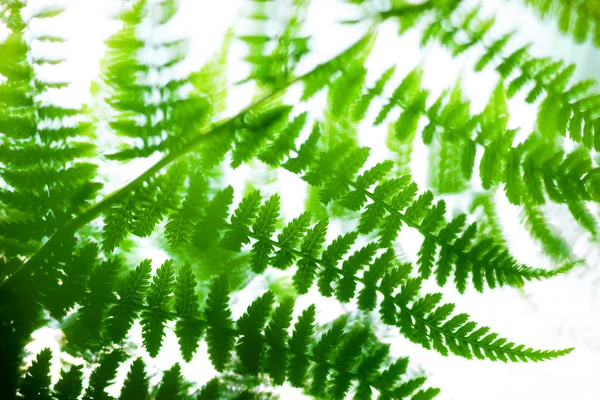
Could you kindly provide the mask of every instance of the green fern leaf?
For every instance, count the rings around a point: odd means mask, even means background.
[[[253,245],[251,253],[252,255],[251,268],[256,273],[263,273],[269,262],[271,254],[273,253],[274,248],[271,237],[275,231],[275,227],[279,216],[280,204],[280,199],[279,195],[273,195],[259,208],[257,217],[252,227],[252,235],[259,240]]]
[[[93,270],[90,276],[88,284],[88,293],[83,302],[80,312],[80,317],[81,329],[85,331],[87,335],[95,338],[99,337],[104,320],[109,306],[115,303],[116,297],[113,292],[115,288],[118,274],[121,267],[120,259],[111,259],[104,262]]]
[[[282,164],[282,167],[294,173],[299,173],[307,169],[312,161],[317,148],[318,142],[321,135],[321,127],[316,121],[309,137],[305,142],[304,141],[297,152],[297,157],[293,158],[290,157],[286,162]]]
[[[19,393],[26,399],[39,399],[43,400],[51,398],[50,393],[51,378],[50,377],[50,370],[52,354],[50,348],[45,348],[38,354],[32,364],[28,369],[19,389]]]
[[[312,353],[317,365],[311,370],[312,380],[310,388],[310,394],[314,396],[325,396],[328,385],[328,380],[331,370],[331,360],[335,355],[337,347],[344,342],[344,331],[346,324],[346,320],[342,318],[335,320],[331,328],[325,332],[317,343],[313,345]]]
[[[267,292],[255,300],[248,308],[246,312],[236,323],[238,333],[241,336],[236,347],[236,352],[243,366],[248,373],[254,375],[258,374],[261,370],[261,363],[264,356],[265,348],[265,339],[261,333],[266,323],[272,308],[274,301],[274,296],[272,292]]]
[[[315,308],[313,304],[310,307],[303,311],[294,327],[293,333],[289,341],[290,356],[287,375],[288,379],[292,386],[300,388],[305,386],[306,377],[308,373],[309,365],[309,360],[307,356],[309,346],[312,342],[312,336],[314,332],[315,314]]]
[[[296,256],[290,249],[294,249],[301,238],[305,235],[311,220],[311,214],[308,212],[304,212],[298,217],[292,220],[282,231],[278,236],[277,242],[280,247],[280,249],[276,251],[272,261],[273,266],[280,269],[286,269],[292,264]]]
[[[334,373],[328,389],[328,394],[334,399],[344,399],[350,387],[353,377],[353,373],[349,372],[355,369],[360,358],[361,351],[364,348],[368,338],[368,330],[359,328],[351,331],[345,335],[345,339],[340,346],[335,358],[334,363],[338,372]]]
[[[203,332],[204,326],[199,324],[198,320],[199,316],[198,301],[195,290],[196,284],[196,279],[189,264],[185,264],[180,268],[174,288],[175,298],[175,304],[174,308],[179,318],[176,323],[175,330],[175,334],[178,338],[181,353],[184,361],[190,362],[198,346],[198,342]]]
[[[291,150],[295,149],[295,141],[299,136],[306,123],[308,114],[304,112],[293,119],[282,131],[260,154],[258,158],[270,166],[275,167],[280,165],[284,158]]]
[[[288,329],[291,324],[294,301],[290,298],[285,298],[273,312],[267,328],[265,330],[265,343],[269,346],[267,350],[264,369],[270,376],[276,385],[282,385],[286,378],[286,372],[288,361],[288,349],[286,345],[288,341]]]
[[[371,311],[375,308],[377,301],[377,283],[391,268],[395,259],[395,254],[393,250],[389,249],[375,260],[364,273],[362,281],[364,285],[359,294],[358,299],[358,306],[361,311]]]
[[[132,364],[130,369],[125,379],[124,384],[119,397],[119,400],[132,399],[138,399],[143,400],[149,398],[149,382],[145,370],[145,364],[141,358],[137,358]]]
[[[184,384],[182,380],[181,368],[177,362],[168,370],[164,372],[162,380],[160,385],[156,394],[156,400],[179,400],[184,398]]]
[[[110,353],[103,355],[99,365],[93,371],[90,377],[89,383],[83,398],[85,400],[109,400],[111,398],[105,390],[112,382],[116,377],[118,367],[123,358],[124,354],[119,350],[115,350]]]
[[[261,196],[259,191],[254,191],[240,202],[231,219],[230,230],[226,232],[221,242],[222,246],[228,249],[239,252],[242,246],[250,242],[249,236],[250,234],[250,225],[255,218],[260,206]]]
[[[228,304],[229,302],[229,291],[227,281],[225,277],[221,277],[214,280],[211,286],[206,302],[205,316],[207,321],[207,334],[206,339],[208,346],[208,350],[212,363],[217,371],[223,371],[231,356],[231,351],[234,345],[234,338],[232,334],[233,324]]]
[[[150,281],[151,264],[151,260],[143,260],[135,270],[130,272],[127,278],[121,282],[119,289],[117,292],[119,298],[118,302],[111,308],[108,314],[108,327],[107,329],[112,340],[117,343],[121,342],[131,327],[139,312],[143,308],[144,302],[144,297]]]
[[[83,378],[82,365],[76,366],[72,365],[68,371],[64,369],[61,371],[61,375],[59,380],[54,387],[54,392],[53,397],[59,400],[75,400],[79,399],[83,390],[83,386],[82,382]]]
[[[198,215],[201,207],[204,201],[203,196],[207,189],[207,183],[201,175],[196,174],[191,177],[187,196],[180,209],[173,212],[169,215],[169,220],[165,227],[165,236],[169,245],[173,248],[177,248],[189,242],[192,232],[194,226],[194,222]]]
[[[378,375],[378,371],[383,363],[385,362],[386,358],[389,354],[389,345],[381,345],[372,350],[369,355],[364,356],[357,367],[357,375],[361,376],[367,381],[371,381]],[[362,380],[360,380],[356,389],[355,398],[359,400],[367,400],[372,398],[372,388]]]
[[[332,296],[334,292],[331,284],[337,277],[337,271],[333,269],[349,250],[356,240],[358,236],[356,233],[352,232],[338,237],[328,246],[322,254],[321,258],[324,264],[333,268],[323,269],[319,275],[318,286],[319,286],[319,290],[324,296],[328,297]]]
[[[362,95],[354,105],[353,109],[353,113],[352,117],[355,122],[361,121],[365,116],[367,112],[370,105],[374,99],[382,94],[387,84],[392,77],[395,71],[395,67],[393,65],[383,73],[380,78],[376,81],[374,86],[368,89],[367,92]]]
[[[226,220],[229,214],[229,208],[233,201],[233,188],[230,186],[218,192],[206,206],[204,215],[200,219],[196,225],[193,240],[193,244],[200,249],[205,249],[209,247],[220,239],[220,235],[219,231],[226,226]]]
[[[207,384],[203,386],[196,400],[220,400],[220,386],[219,382],[216,378],[212,378]]]
[[[370,243],[353,253],[348,259],[343,262],[341,270],[341,279],[338,281],[336,289],[336,297],[339,301],[346,302],[355,297],[356,285],[355,275],[366,266],[370,264],[378,248],[377,244],[373,243]],[[323,286],[320,281],[319,288]]]
[[[148,352],[151,357],[156,357],[161,347],[164,334],[164,330],[168,312],[174,277],[173,265],[171,260],[167,260],[163,264],[157,271],[146,298],[147,307],[142,313],[141,318],[143,343]]]
[[[328,224],[328,220],[325,219],[318,222],[313,228],[309,229],[304,238],[301,248],[302,254],[307,256],[302,257],[297,263],[298,268],[293,277],[293,282],[296,289],[300,294],[305,294],[312,285],[315,278],[317,267],[317,255],[321,250],[326,236]]]

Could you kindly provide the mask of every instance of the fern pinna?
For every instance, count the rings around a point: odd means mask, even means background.
[[[493,35],[494,21],[479,8],[458,0],[429,0],[419,4],[364,0],[347,0],[359,38],[338,54],[314,66],[309,9],[320,6],[307,0],[248,0],[239,25],[226,34],[221,49],[202,67],[189,71],[187,39],[163,37],[181,14],[176,0],[119,2],[118,29],[107,38],[105,52],[92,87],[92,106],[66,107],[52,95],[69,89],[69,83],[46,80],[38,69],[64,61],[34,52],[37,42],[61,46],[64,39],[31,26],[33,20],[46,20],[49,27],[64,10],[58,7],[37,8],[18,0],[3,0],[0,9],[6,34],[0,45],[0,165],[2,210],[0,228],[0,397],[35,399],[180,399],[263,398],[277,393],[281,385],[316,398],[434,399],[440,391],[394,350],[389,334],[445,356],[508,362],[548,361],[569,354],[573,348],[542,350],[507,339],[442,299],[452,290],[486,292],[502,286],[522,290],[528,283],[568,273],[580,264],[572,242],[560,235],[548,216],[548,207],[560,207],[592,243],[598,239],[596,209],[600,196],[600,176],[596,152],[600,149],[600,103],[592,79],[573,83],[575,65],[531,55],[531,45],[513,45],[515,32]],[[495,86],[481,112],[475,114],[460,81],[433,97],[426,83],[427,68],[421,65],[400,77],[393,64],[372,78],[369,61],[381,26],[394,20],[401,34],[417,29],[421,47],[440,45],[452,55],[480,51],[472,70],[496,72]],[[546,16],[559,16],[559,28],[579,41],[598,41],[598,20],[592,1],[556,1],[525,1]],[[523,224],[551,262],[551,268],[526,265],[514,256],[497,209],[500,195],[520,211]],[[520,97],[538,108],[534,132],[524,136],[511,124],[509,105]],[[293,181],[308,195],[304,208],[289,217],[286,192],[266,181],[277,174]],[[104,167],[150,166],[112,193],[103,189]],[[228,108],[227,89],[251,84],[257,90],[251,102],[233,114]],[[31,355],[28,346],[41,326],[60,331],[61,343]],[[389,135],[380,138],[390,159],[362,145],[361,131],[384,124]],[[229,49],[246,46],[247,75],[231,84]],[[429,159],[426,183],[418,186],[413,163],[419,141],[428,149]],[[157,369],[151,364],[169,346],[169,337],[176,338],[180,361]],[[214,368],[213,377],[187,376],[186,367],[201,358]],[[327,298],[353,311],[330,316],[320,303]],[[258,172],[242,186],[231,183],[244,168]],[[165,256],[162,263],[146,255],[148,242]],[[454,206],[450,194],[469,199],[465,210]]]

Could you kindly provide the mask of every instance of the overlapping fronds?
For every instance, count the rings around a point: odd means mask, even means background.
[[[598,150],[600,146],[600,123],[599,114],[600,100],[596,93],[590,91],[596,86],[595,80],[587,80],[574,83],[570,82],[575,69],[575,65],[564,65],[564,61],[556,61],[549,58],[535,58],[529,52],[529,45],[522,46],[511,51],[507,51],[513,34],[510,33],[493,40],[487,37],[489,31],[494,25],[494,18],[480,18],[478,7],[465,12],[459,9],[449,18],[436,18],[423,32],[423,45],[435,38],[457,55],[482,42],[485,51],[475,66],[475,70],[479,71],[492,63],[502,78],[508,81],[507,95],[511,97],[528,87],[526,101],[532,103],[536,101],[545,93],[538,112],[539,129],[542,134],[549,138],[568,135],[571,140],[583,144],[586,148]]]
[[[527,280],[547,278],[570,269],[573,264],[566,264],[559,270],[549,271],[518,265],[509,255],[502,242],[495,241],[494,235],[480,236],[474,223],[464,230],[466,215],[460,215],[448,223],[442,222],[444,215],[443,201],[431,208],[431,195],[425,194],[413,201],[417,188],[406,177],[385,181],[371,193],[366,190],[390,169],[390,165],[378,165],[359,177],[356,191],[345,194],[340,203],[350,208],[368,199],[372,200],[362,215],[358,229],[360,233],[368,233],[380,226],[379,240],[355,250],[359,235],[354,232],[341,235],[325,246],[328,221],[322,220],[312,226],[310,213],[306,212],[291,221],[277,234],[275,227],[279,218],[279,197],[275,195],[261,204],[260,192],[252,192],[241,201],[227,222],[227,206],[217,218],[209,211],[226,197],[231,203],[232,191],[230,187],[215,195],[204,217],[201,213],[191,222],[204,243],[219,243],[224,248],[240,252],[244,247],[250,249],[252,271],[262,274],[268,266],[284,270],[296,264],[293,282],[296,291],[303,295],[316,283],[321,294],[345,302],[357,299],[360,309],[368,313],[378,307],[383,322],[393,326],[398,325],[402,334],[427,348],[433,348],[446,355],[450,352],[460,356],[519,361],[549,359],[566,353],[562,351],[539,351],[498,340],[484,328],[471,335],[477,326],[461,314],[456,326],[448,323],[454,304],[439,305],[441,294],[427,294],[437,299],[430,308],[421,309],[418,297],[421,279],[433,275],[439,285],[446,284],[454,268],[455,283],[460,292],[464,291],[470,278],[477,290],[504,285],[520,286]],[[420,231],[425,237],[420,252],[418,278],[410,278],[413,268],[411,264],[398,262],[391,244],[402,223]],[[214,337],[224,341],[220,346],[231,347],[222,331]],[[227,314],[224,303],[219,307],[211,304],[211,309]],[[397,192],[396,200],[388,201],[394,188]],[[251,320],[255,323],[261,319],[258,314]],[[434,263],[439,248],[439,255]]]
[[[598,229],[586,206],[586,202],[596,201],[593,177],[598,168],[587,150],[582,146],[568,153],[555,141],[540,134],[531,135],[525,142],[514,144],[514,137],[517,131],[508,127],[507,93],[501,83],[495,88],[485,109],[478,115],[471,114],[469,101],[464,100],[459,84],[448,94],[444,93],[429,107],[425,103],[427,91],[421,88],[420,72],[416,70],[406,76],[378,113],[374,123],[382,123],[390,112],[396,107],[401,109],[401,116],[392,125],[396,135],[391,144],[397,153],[401,148],[397,146],[405,140],[406,146],[411,146],[420,118],[426,117],[428,122],[420,135],[424,143],[433,146],[432,172],[433,178],[430,182],[439,194],[459,191],[472,178],[477,167],[482,186],[487,190],[502,185],[509,201],[517,206],[526,203],[542,205],[548,201],[567,205],[576,221],[595,238]],[[478,151],[483,153],[478,166],[476,160]],[[405,165],[411,157],[397,160]],[[548,238],[535,236],[542,241]]]
[[[181,267],[175,279],[172,263],[168,261],[156,271],[151,286],[148,259],[118,283],[115,279],[118,261],[105,263],[90,282],[85,302],[90,305],[102,292],[103,302],[94,301],[96,308],[84,307],[79,313],[77,332],[86,332],[101,337],[105,344],[121,341],[135,319],[141,318],[145,347],[152,357],[158,354],[167,321],[176,321],[175,333],[179,339],[181,352],[187,360],[197,351],[201,339],[204,335],[211,361],[217,371],[225,371],[234,361],[239,362],[245,372],[252,375],[265,374],[271,377],[273,384],[280,385],[287,381],[293,386],[305,389],[316,395],[327,394],[330,398],[343,399],[353,385],[363,398],[369,398],[373,388],[391,399],[400,399],[414,393],[415,399],[432,398],[438,393],[438,389],[420,389],[426,378],[419,377],[417,382],[403,380],[407,359],[399,360],[405,368],[396,369],[389,359],[389,345],[380,344],[367,326],[361,325],[350,325],[346,318],[339,319],[320,338],[316,335],[321,329],[315,325],[315,306],[309,306],[292,326],[293,300],[285,299],[276,307],[274,296],[270,291],[255,299],[238,321],[232,320],[230,308],[230,295],[226,278],[220,277],[213,281],[203,309],[199,311],[197,294],[194,289],[196,281],[188,266]],[[116,351],[107,355],[93,373],[84,398],[102,398],[105,389],[115,377],[116,367],[123,358],[122,352]],[[149,391],[143,360],[137,359],[132,363],[119,398],[147,398]],[[24,381],[21,391],[50,392],[49,379],[44,371],[49,368],[50,350],[40,354]],[[176,366],[165,374],[159,392],[166,396],[167,386],[177,390],[182,384]],[[81,378],[76,372],[78,367],[70,367],[74,372],[64,372],[65,376],[71,376],[70,391],[81,390]],[[112,316],[106,328],[102,329],[99,325],[107,314]],[[114,332],[122,332],[117,337]]]
[[[589,39],[595,46],[600,47],[600,3],[596,0],[586,0],[575,2],[564,0],[557,1],[543,0],[524,0],[523,2],[528,6],[534,9],[543,18],[555,20],[557,25],[561,32],[572,35],[577,43],[582,43]]]

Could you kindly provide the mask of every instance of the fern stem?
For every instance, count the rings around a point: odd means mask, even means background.
[[[46,256],[67,236],[72,235],[79,229],[95,219],[114,204],[124,199],[133,191],[165,167],[192,151],[204,141],[217,135],[249,112],[261,106],[284,93],[293,85],[304,80],[312,75],[315,71],[319,71],[322,66],[329,64],[351,53],[361,43],[374,35],[374,29],[370,28],[363,36],[344,51],[322,64],[318,65],[311,70],[291,80],[242,109],[239,113],[232,117],[225,118],[217,122],[208,130],[199,134],[182,148],[166,155],[132,181],[107,195],[82,214],[63,225],[53,236],[48,239],[36,253],[20,266],[6,279],[0,283],[0,288],[4,287],[8,282],[13,280],[24,272],[41,265]]]

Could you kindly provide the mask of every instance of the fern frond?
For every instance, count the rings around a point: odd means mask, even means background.
[[[269,259],[274,249],[270,242],[271,237],[275,231],[275,228],[279,214],[280,206],[280,199],[278,195],[274,195],[258,209],[258,215],[252,227],[252,233],[255,237],[259,237],[263,239],[256,242],[253,246],[251,253],[252,256],[251,265],[252,270],[256,273],[263,273],[269,263]]]
[[[169,220],[165,228],[165,236],[168,242],[173,248],[177,248],[184,244],[189,242],[192,235],[195,220],[197,216],[197,211],[204,202],[204,197],[207,186],[205,179],[201,175],[197,174],[190,178],[190,181],[187,195],[180,208],[173,212],[169,216]]]
[[[225,247],[235,251],[239,251],[243,245],[249,243],[250,225],[255,218],[259,208],[261,199],[260,192],[254,191],[241,202],[231,218],[231,229],[226,233],[221,242]]]
[[[131,233],[141,237],[149,236],[153,232],[156,225],[162,220],[168,209],[174,208],[179,202],[180,190],[183,185],[187,168],[184,164],[175,164],[164,173],[151,179],[134,193],[128,195],[116,205],[105,211],[105,225],[102,233],[103,241],[102,245],[105,252],[111,252]],[[175,228],[171,224],[169,237],[173,238]],[[192,187],[192,191],[198,188]]]
[[[226,224],[226,220],[229,214],[229,208],[233,201],[233,188],[230,186],[218,192],[206,206],[206,211],[196,224],[192,243],[199,248],[204,249],[217,242],[221,237],[219,232]]]
[[[309,2],[302,0],[294,0],[283,7],[273,2],[272,7],[264,7],[264,1],[256,0],[251,3],[253,6],[248,17],[254,22],[255,30],[252,34],[238,36],[238,38],[247,44],[249,48],[249,53],[246,58],[252,69],[249,76],[246,80],[255,80],[261,88],[267,88],[271,89],[280,87],[292,79],[295,67],[302,58],[308,51],[307,43],[309,38],[302,33],[302,27]],[[276,23],[278,27],[277,34],[273,35],[268,33],[273,29],[269,29],[267,23]]]
[[[197,323],[197,319],[199,314],[198,302],[195,290],[196,284],[196,280],[190,266],[186,264],[179,271],[174,290],[175,294],[175,303],[174,308],[179,318],[176,324],[175,333],[178,338],[182,356],[186,362],[189,362],[197,348],[199,340],[203,333],[204,326]]]
[[[255,375],[261,371],[261,361],[264,356],[264,338],[261,333],[265,326],[274,302],[274,296],[272,292],[268,292],[254,300],[245,313],[236,323],[237,327],[237,332],[240,336],[236,349],[237,354],[248,373]]]
[[[77,303],[81,303],[86,293],[86,287],[90,273],[97,260],[98,252],[97,244],[89,243],[84,246],[76,250],[76,254],[71,255],[65,260],[61,270],[56,271],[57,276],[54,277],[54,281],[44,290],[42,301],[45,307],[53,317],[59,320],[63,319],[69,309]],[[60,279],[60,285],[57,283]]]
[[[232,335],[233,323],[228,305],[229,300],[228,289],[228,284],[226,278],[217,278],[212,285],[206,303],[206,309],[205,314],[207,322],[207,335],[206,339],[208,346],[208,351],[214,366],[217,371],[223,371],[231,357],[230,353],[234,346],[234,336]]]
[[[264,369],[271,377],[276,385],[280,385],[285,381],[289,355],[287,346],[288,340],[288,330],[291,324],[294,301],[290,298],[285,298],[272,313],[269,323],[265,331],[264,340],[268,347],[266,355]],[[290,343],[290,350],[293,350]],[[304,354],[306,349],[303,349]]]
[[[130,272],[127,278],[121,282],[119,290],[117,292],[119,299],[118,303],[111,308],[108,314],[108,330],[111,340],[117,343],[123,340],[143,307],[145,294],[149,285],[151,269],[151,260],[143,260],[135,270]]]
[[[299,250],[296,243],[277,241],[250,232],[247,237],[257,243],[263,242],[273,250],[283,251],[297,259],[297,268],[292,279],[298,293],[307,293],[317,276],[319,293],[325,296],[333,296],[341,302],[349,302],[358,295],[359,309],[370,312],[378,306],[383,322],[394,326],[404,317],[412,321],[413,310],[407,305],[419,294],[420,280],[407,280],[413,268],[409,263],[398,265],[394,251],[387,247],[383,253],[379,253],[380,244],[371,243],[353,252],[351,248],[358,236],[355,232],[341,235],[332,241],[330,245],[323,249],[328,222],[324,220],[307,230]],[[477,290],[482,291],[485,283],[492,288],[498,285],[520,286],[527,280],[547,278],[568,271],[575,264],[569,263],[556,270],[549,271],[518,265],[508,254],[504,246],[494,242],[492,235],[482,239],[474,223],[465,229],[466,215],[459,215],[449,222],[445,222],[445,205],[442,200],[432,207],[432,194],[425,194],[415,201],[404,201],[405,212],[394,210],[390,204],[382,202],[366,189],[386,175],[379,165],[364,173],[355,188],[364,192],[366,197],[382,208],[383,212],[398,217],[401,222],[420,231],[425,237],[420,253],[419,274],[425,278],[433,274],[439,285],[445,285],[454,269],[456,287],[461,293],[465,291],[469,276]],[[411,339],[429,348],[432,343],[428,331],[438,332],[435,321],[441,322],[449,316],[450,311],[444,317],[424,325],[419,334]],[[254,192],[241,201],[238,213],[252,198],[253,210],[259,208],[260,196]],[[451,332],[445,332],[448,342],[459,339],[476,346],[479,341],[470,339],[465,335],[455,335]],[[544,359],[546,353],[533,351],[531,359]],[[411,282],[410,290],[402,289],[400,294],[395,293],[406,282]],[[547,358],[562,355],[560,351],[547,353]],[[412,332],[405,329],[403,333],[410,339]],[[255,350],[263,346],[257,342],[253,345]],[[266,212],[270,207],[266,202],[262,209]],[[442,310],[453,308],[453,305],[444,305]],[[505,349],[498,347],[497,351],[503,355]],[[255,317],[256,322],[262,321],[261,317]],[[452,352],[458,355],[463,355],[457,350]],[[531,353],[524,353],[520,360]],[[404,180],[403,185],[407,184],[411,180]],[[411,218],[419,221],[416,225]],[[438,350],[447,355],[446,350]]]
[[[50,237],[76,214],[88,207],[88,201],[93,200],[102,184],[94,182],[97,166],[85,161],[95,155],[95,145],[90,142],[90,124],[83,107],[68,108],[54,103],[48,79],[42,77],[37,67],[46,61],[51,62],[45,67],[52,71],[62,60],[37,58],[32,50],[33,33],[29,24],[45,18],[47,27],[37,30],[36,34],[43,36],[54,22],[52,18],[64,10],[59,7],[51,7],[52,12],[26,13],[22,2],[12,2],[3,5],[3,24],[6,36],[0,44],[2,59],[0,69],[3,79],[0,85],[0,102],[2,106],[0,113],[0,130],[2,138],[0,145],[0,176],[2,183],[1,195],[3,204],[2,225],[14,226],[21,223],[25,214],[35,228],[21,230],[17,236],[11,236],[10,230],[3,231],[0,236],[3,242],[12,243],[10,251],[6,252],[7,263],[21,265],[23,260],[32,256],[32,242],[38,242],[44,237]],[[53,314],[59,317],[65,312],[60,308],[72,306],[66,301],[61,304],[54,304]],[[42,101],[42,97],[49,97],[49,101]],[[55,91],[62,94],[60,88]],[[24,16],[29,18],[26,22]]]
[[[304,89],[301,100],[306,101],[323,89],[331,82],[336,73],[345,69],[347,65],[353,61],[364,59],[369,52],[371,47],[374,42],[374,33],[368,32],[357,42],[347,50],[331,60],[325,63],[319,65],[309,73],[304,75],[301,80],[304,82]]]
[[[111,399],[105,390],[110,385],[111,385],[116,376],[118,367],[123,358],[124,354],[119,350],[115,350],[110,353],[103,355],[99,364],[93,371],[90,377],[88,386],[83,397],[84,400],[106,400]]]
[[[168,370],[164,372],[162,380],[156,394],[156,400],[176,400],[181,398],[183,394],[184,385],[182,379],[181,371],[181,367],[176,363]]]
[[[79,399],[83,390],[83,386],[82,382],[83,378],[82,365],[77,366],[71,365],[68,371],[64,369],[61,370],[61,375],[59,380],[54,387],[54,397],[59,400],[75,400]]]
[[[122,268],[120,259],[114,258],[97,265],[92,271],[88,283],[88,291],[82,302],[82,306],[79,319],[80,329],[83,333],[86,342],[89,340],[96,340],[101,339],[102,325],[107,315],[108,309],[117,300],[114,291],[116,288],[117,279],[120,269]]]
[[[19,392],[24,399],[41,399],[39,400],[51,399],[50,386],[51,386],[50,369],[52,354],[50,348],[46,348],[41,351],[28,369],[26,374],[19,388]]]
[[[141,318],[143,343],[151,357],[156,357],[161,346],[164,333],[165,324],[167,320],[165,313],[169,306],[170,298],[173,288],[174,272],[171,260],[167,260],[157,271],[149,288],[149,291],[146,297],[147,306],[142,313]]]
[[[143,400],[149,398],[149,382],[145,370],[145,364],[141,358],[135,359],[130,368],[125,379],[123,387],[120,393],[119,400],[134,399],[132,398]]]
[[[199,400],[219,400],[220,390],[219,381],[216,379],[212,379],[205,385],[203,387],[200,393],[197,398]]]

